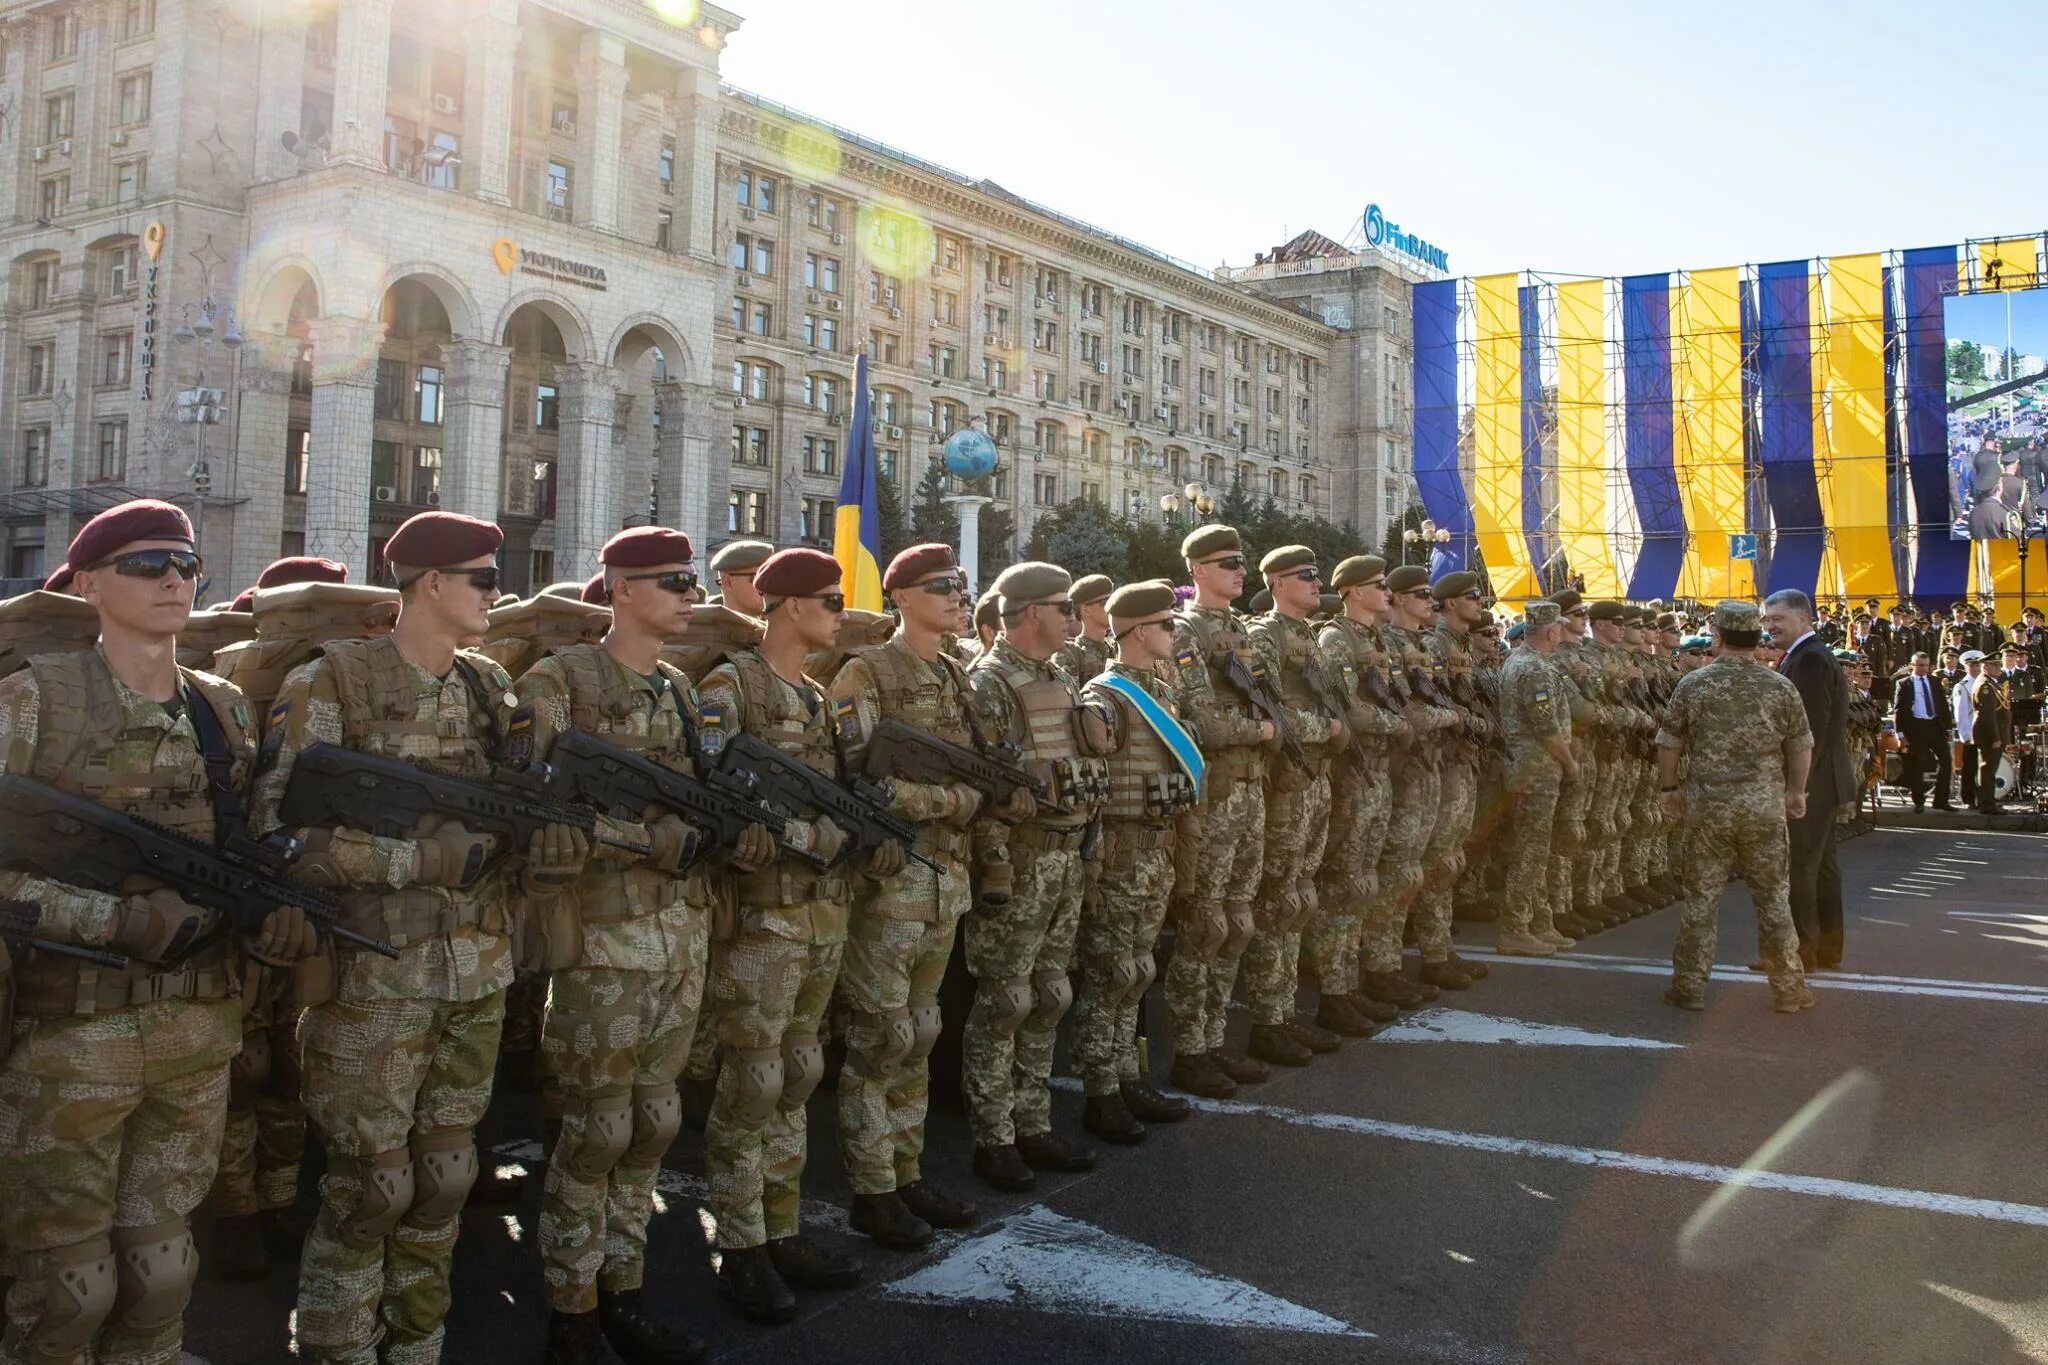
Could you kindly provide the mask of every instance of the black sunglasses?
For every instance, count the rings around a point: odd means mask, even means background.
[[[1426,598],[1431,596],[1430,589],[1423,587],[1410,589],[1401,591],[1400,595],[1404,595],[1421,598]]]
[[[964,576],[949,576],[932,579],[916,585],[920,591],[932,596],[941,597],[967,594],[969,590],[968,583]]]
[[[809,599],[821,602],[829,613],[839,613],[845,609],[846,599],[843,593],[836,592],[818,595]]]
[[[1031,607],[1048,607],[1056,610],[1064,617],[1071,619],[1078,618],[1079,605],[1070,600],[1034,602],[1028,605],[1027,610]]]
[[[665,571],[661,572],[622,576],[622,581],[654,581],[660,588],[680,596],[688,596],[693,594],[699,582],[698,577],[693,571]]]
[[[181,580],[192,581],[203,570],[203,558],[193,551],[169,549],[151,549],[123,554],[86,567],[94,571],[111,566],[119,576],[156,580],[163,577],[167,570],[174,570]]]
[[[1246,557],[1240,554],[1202,562],[1208,565],[1232,572],[1244,569],[1247,563]]]
[[[1319,569],[1313,566],[1301,570],[1274,575],[1275,578],[1297,578],[1304,582],[1311,583],[1318,583],[1322,581]]]

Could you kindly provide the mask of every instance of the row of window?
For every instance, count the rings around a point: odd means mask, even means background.
[[[143,69],[116,77],[117,127],[130,129],[146,125],[151,117],[153,79],[151,70]],[[42,145],[49,145],[74,137],[76,130],[76,92],[67,89],[45,95],[43,102]]]
[[[95,383],[102,387],[115,387],[127,384],[132,376],[134,349],[134,334],[132,329],[100,334]],[[57,378],[57,345],[52,341],[32,343],[25,347],[26,374],[22,394],[24,398],[49,397],[54,392]]]
[[[89,482],[117,482],[125,478],[128,446],[128,419],[121,418],[98,422],[96,430],[96,461]],[[20,459],[16,472],[16,487],[39,488],[48,485],[52,430],[47,424],[22,428],[19,448]]]
[[[43,51],[45,63],[53,64],[70,60],[78,55],[81,31],[79,10],[71,9],[52,15],[45,21]],[[125,42],[149,36],[154,32],[156,17],[156,0],[123,0],[114,10],[112,31],[116,41]]]

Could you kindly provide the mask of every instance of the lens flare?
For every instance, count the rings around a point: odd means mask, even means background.
[[[861,245],[871,268],[882,274],[905,281],[923,276],[931,269],[935,238],[934,228],[913,210],[898,201],[881,201],[865,207],[859,215]]]
[[[647,0],[648,8],[662,21],[678,27],[686,27],[696,23],[699,7],[696,0]]]

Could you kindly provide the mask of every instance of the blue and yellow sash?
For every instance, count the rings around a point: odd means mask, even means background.
[[[1166,746],[1196,789],[1200,790],[1206,764],[1194,737],[1162,704],[1136,681],[1117,673],[1105,671],[1093,681],[1117,693],[1131,703],[1150,728]]]

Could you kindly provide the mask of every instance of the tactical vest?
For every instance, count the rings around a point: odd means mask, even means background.
[[[662,657],[682,670],[692,682],[699,683],[721,663],[741,650],[754,648],[762,638],[764,628],[760,620],[712,602],[693,611],[688,632],[684,638],[664,645]]]
[[[1107,666],[1113,651],[1106,641],[1083,635],[1071,641],[1055,655],[1055,661],[1079,683],[1084,684],[1102,672]]]
[[[881,716],[895,719],[969,749],[979,749],[981,739],[972,708],[971,691],[966,671],[955,659],[941,651],[935,665],[928,665],[903,645],[894,641],[860,649],[852,655],[867,665],[875,684]],[[935,857],[944,855],[963,860],[971,849],[971,832],[940,820],[921,824],[916,851]]]
[[[1281,662],[1280,675],[1274,682],[1282,704],[1288,708],[1332,718],[1331,705],[1339,690],[1327,677],[1324,664],[1316,648],[1314,624],[1306,621],[1297,622],[1275,616],[1271,633],[1276,641]],[[1318,738],[1307,742],[1312,748],[1326,744],[1325,740]]]
[[[1384,709],[1390,701],[1398,702],[1402,696],[1395,684],[1376,633],[1373,628],[1340,615],[1325,624],[1315,633],[1317,644],[1333,632],[1341,648],[1348,676],[1340,681],[1339,693],[1347,683],[1352,691],[1345,699],[1367,709]],[[1385,747],[1388,736],[1369,732],[1355,736],[1356,741],[1367,746]]]
[[[91,650],[99,636],[98,610],[77,597],[35,590],[0,602],[0,678],[24,668],[32,657],[44,654]]]
[[[1042,783],[1056,815],[1038,822],[1053,827],[1071,827],[1085,823],[1091,806],[1106,796],[1108,775],[1101,759],[1083,754],[1078,732],[1077,697],[1072,684],[1062,676],[1041,676],[1037,670],[991,656],[976,668],[988,670],[1014,694],[1017,714],[1016,731],[1005,738],[1018,745],[1024,756],[1022,766]]]
[[[256,631],[253,613],[216,608],[193,612],[177,636],[176,647],[179,665],[196,669],[209,664],[218,650],[232,643],[254,638]]]
[[[1162,829],[1179,812],[1195,805],[1200,795],[1169,749],[1130,700],[1113,690],[1090,686],[1087,697],[1108,702],[1119,711],[1124,742],[1104,760],[1107,773],[1107,793],[1100,806],[1100,815],[1107,821],[1139,822]],[[1177,712],[1170,700],[1160,702],[1169,713]]]
[[[743,648],[725,659],[739,680],[741,726],[744,731],[766,741],[784,753],[838,781],[842,768],[828,702],[814,681],[806,677],[803,684],[817,696],[817,715],[810,715],[792,688],[779,678],[757,650]],[[822,877],[807,865],[779,857],[761,869],[737,875],[738,896],[743,906],[774,908],[818,900],[842,900],[848,893],[848,883],[836,870]]]
[[[495,661],[513,677],[521,676],[543,657],[561,652],[573,645],[594,642],[605,634],[610,624],[610,609],[575,599],[541,595],[523,602],[514,602],[492,609],[486,640],[477,651]]]

